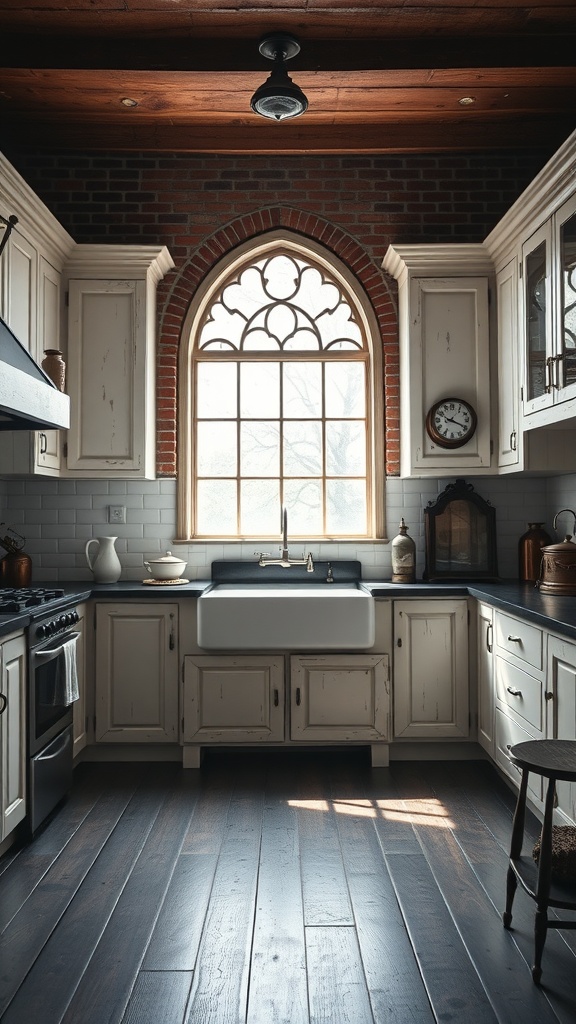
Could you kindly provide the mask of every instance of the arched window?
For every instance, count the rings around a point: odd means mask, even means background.
[[[181,539],[246,539],[278,536],[281,507],[288,508],[290,539],[371,539],[383,536],[383,414],[380,347],[375,318],[358,282],[327,249],[283,232],[273,232],[234,251],[234,255],[217,266],[192,307],[186,323],[179,375],[179,533]]]

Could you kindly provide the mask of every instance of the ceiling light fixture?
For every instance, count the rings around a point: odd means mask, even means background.
[[[274,67],[267,81],[257,89],[251,99],[251,107],[254,112],[271,119],[279,121],[299,116],[308,109],[308,100],[302,91],[287,74],[284,64],[300,52],[300,44],[291,34],[276,32],[264,36],[259,45],[259,52],[267,58],[274,61]]]

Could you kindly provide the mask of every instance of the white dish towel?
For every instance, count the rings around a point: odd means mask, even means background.
[[[57,660],[54,691],[54,705],[66,706],[79,699],[76,652],[76,645],[77,637],[73,637],[62,644],[62,650]]]

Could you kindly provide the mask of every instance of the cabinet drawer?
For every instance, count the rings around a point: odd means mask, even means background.
[[[521,742],[533,740],[535,737],[497,708],[495,716],[495,760],[499,767],[519,786],[521,778],[521,772],[510,760],[508,754],[509,747]],[[542,798],[542,777],[530,772],[528,783],[528,793],[535,802],[539,803]]]
[[[497,647],[502,651],[506,652],[514,657],[538,670],[542,670],[543,664],[543,637],[542,630],[526,622],[497,611],[495,635]]]
[[[543,727],[542,692],[543,682],[501,657],[496,658],[496,690],[498,699],[527,723],[542,733]]]

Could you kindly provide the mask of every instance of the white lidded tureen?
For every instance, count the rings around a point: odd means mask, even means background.
[[[187,562],[172,555],[168,550],[165,555],[157,559],[148,561],[144,561],[144,566],[154,580],[176,580],[181,578],[186,567]]]

